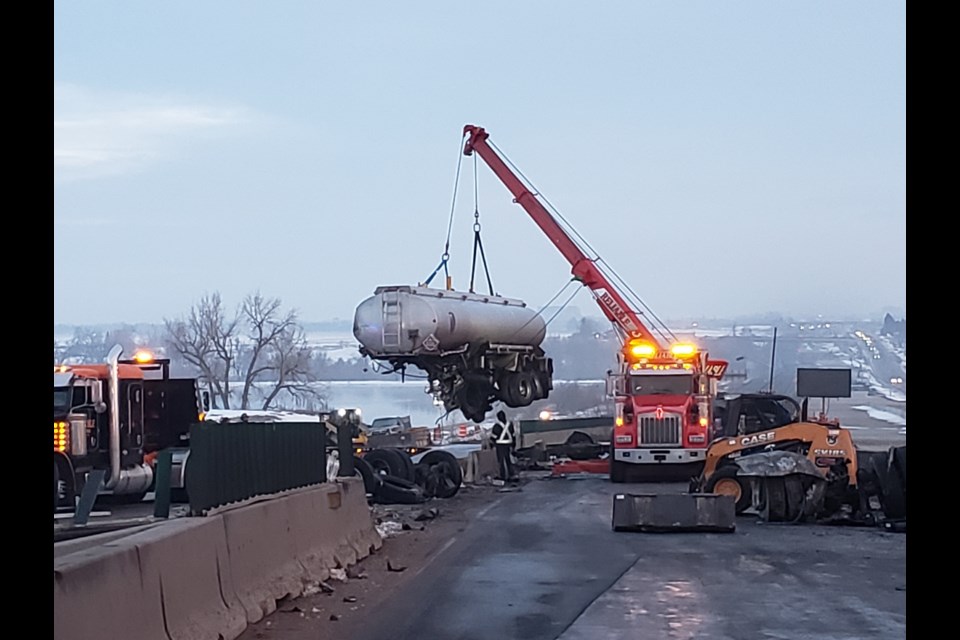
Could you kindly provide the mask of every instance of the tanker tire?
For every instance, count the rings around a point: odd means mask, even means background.
[[[380,477],[374,470],[368,461],[358,456],[354,456],[354,464],[355,474],[359,474],[363,481],[364,485],[365,493],[369,495],[376,495],[378,489],[381,482]]]
[[[886,466],[885,472],[881,477],[881,497],[884,514],[887,519],[895,520],[904,519],[906,516],[906,496],[899,472],[895,467],[891,455],[891,460]]]
[[[907,489],[906,474],[906,445],[892,448],[891,453],[891,463],[894,470],[898,474],[905,494]]]
[[[429,466],[424,464],[422,462],[414,464],[415,483],[423,489],[426,490],[427,481],[429,474]]]
[[[364,458],[371,466],[375,474],[380,475],[389,475],[402,478],[406,477],[406,466],[401,458],[397,455],[396,451],[389,449],[375,449],[366,453]]]
[[[520,406],[517,399],[514,394],[514,387],[512,379],[515,374],[510,374],[503,376],[498,385],[499,389],[498,396],[502,402],[511,408],[516,408]]]
[[[803,518],[805,505],[805,492],[800,478],[795,475],[784,477],[784,486],[786,510],[785,513],[785,521],[793,523],[799,522]]]
[[[419,504],[425,501],[424,492],[419,486],[400,477],[388,475],[380,476],[380,484],[374,497],[376,501],[381,504]]]
[[[763,499],[762,497],[763,506],[762,513],[765,520],[769,522],[784,522],[787,518],[787,503],[785,483],[782,477],[767,477],[763,479],[762,490]]]
[[[404,473],[398,476],[403,478],[410,482],[416,483],[415,466],[407,452],[400,448],[389,449],[395,456],[403,467]]]
[[[459,490],[462,483],[462,472],[458,459],[448,452],[440,450],[426,452],[420,462],[428,467],[428,491],[437,497],[446,499],[454,496]],[[436,483],[436,487],[430,487],[431,481]]]
[[[546,398],[547,396],[543,382],[540,377],[534,372],[528,372],[533,390],[533,401]]]
[[[593,438],[589,435],[580,431],[574,431],[566,440],[566,445],[589,444],[594,444]]]
[[[518,372],[515,390],[515,396],[520,403],[520,406],[528,406],[538,398],[535,377],[532,373],[526,372]]]

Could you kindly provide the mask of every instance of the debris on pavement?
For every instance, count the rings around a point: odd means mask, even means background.
[[[343,602],[348,603],[353,603],[357,602],[357,597],[355,596],[346,596],[343,598]]]
[[[398,533],[403,530],[403,524],[396,521],[386,521],[376,525],[376,529],[381,538],[385,539],[397,534]]]
[[[363,568],[359,567],[356,565],[352,565],[346,569],[347,576],[351,579],[365,579],[368,577]]]
[[[391,563],[389,559],[387,561],[387,570],[393,572],[400,572],[404,571],[407,567],[406,566],[402,566],[394,567]]]
[[[335,568],[330,570],[330,578],[342,582],[346,582],[347,578],[346,571],[342,568]]]
[[[435,507],[420,512],[414,519],[416,521],[422,521],[431,520],[439,516],[439,510]]]

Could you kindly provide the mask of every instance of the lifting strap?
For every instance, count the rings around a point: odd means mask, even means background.
[[[454,215],[463,155],[462,151],[463,145],[462,137],[458,145],[458,160],[450,214],[448,221],[448,226],[444,250],[440,262],[431,275],[424,281],[423,286],[429,286],[433,279],[442,268],[445,272],[446,284],[446,289],[452,289],[452,284],[448,268],[450,240]]]
[[[474,233],[474,241],[469,292],[474,293],[476,262],[478,250],[481,257],[490,295],[495,296],[495,294],[483,248],[480,232],[481,228],[479,219],[478,194],[477,163],[477,154],[474,154],[474,162],[475,210],[474,214],[475,220],[473,227]]]

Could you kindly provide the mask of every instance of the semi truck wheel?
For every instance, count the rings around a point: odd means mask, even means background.
[[[414,465],[409,455],[403,449],[397,448],[393,448],[389,450],[392,453],[404,470],[403,474],[396,474],[399,476],[410,482],[415,482],[416,476]]]
[[[396,451],[388,449],[375,449],[365,454],[364,458],[372,468],[374,472],[379,475],[391,475],[397,477],[405,478],[406,474],[406,467]]]
[[[612,483],[622,483],[626,482],[629,469],[628,464],[611,458],[610,465],[610,479]]]
[[[448,452],[441,450],[434,450],[426,453],[421,459],[421,463],[427,467],[427,493],[440,498],[450,498],[458,492],[462,483],[462,472],[458,459]]]
[[[354,456],[354,466],[355,474],[359,474],[362,479],[364,484],[365,494],[370,495],[375,495],[380,483],[380,476],[375,472],[373,468],[367,460],[358,456]]]
[[[896,473],[898,473],[905,494],[907,488],[906,477],[906,446],[898,447],[892,448],[891,453],[891,465]]]

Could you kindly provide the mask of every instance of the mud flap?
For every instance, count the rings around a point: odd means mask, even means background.
[[[688,493],[656,495],[652,494],[615,494],[613,498],[613,513],[612,524],[614,531],[667,532],[735,532],[735,502],[731,496],[715,494]]]

